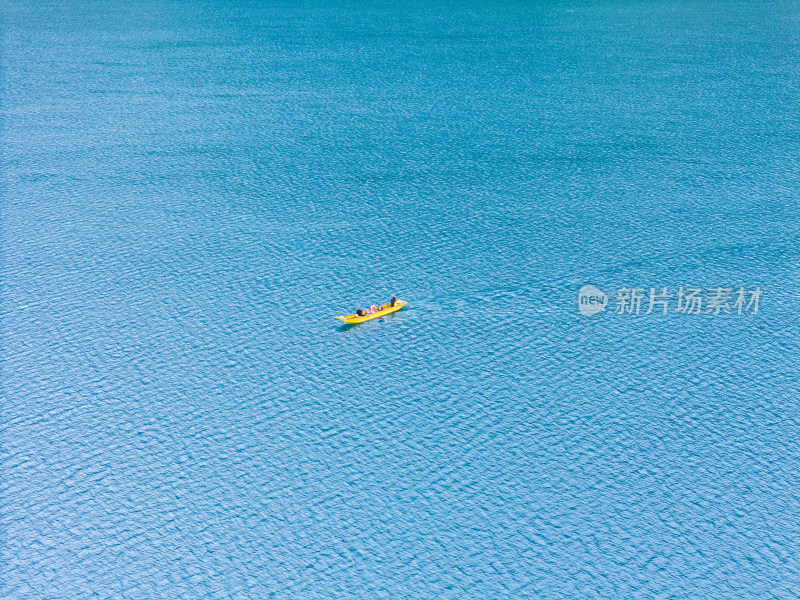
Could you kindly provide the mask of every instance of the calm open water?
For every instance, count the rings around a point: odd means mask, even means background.
[[[666,2],[12,2],[2,5],[2,396],[0,428],[0,597],[12,600],[136,599],[745,599],[800,598],[800,433],[799,388],[800,2]],[[763,290],[759,312],[693,315],[679,313],[615,314],[616,290],[623,287],[717,286]],[[345,330],[332,318],[394,294],[411,302],[407,311]],[[590,282],[610,295],[607,312],[588,319],[578,312],[577,291]]]

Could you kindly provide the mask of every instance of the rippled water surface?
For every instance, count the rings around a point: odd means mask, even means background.
[[[800,195],[800,7],[797,2],[271,2],[80,2],[5,3],[2,8],[2,419],[0,423],[0,597],[11,599],[353,599],[798,598],[800,594],[800,416],[798,412],[798,199]],[[618,287],[689,286],[762,289],[759,314],[614,314]],[[343,330],[333,317],[395,294],[410,307],[381,321]],[[590,319],[578,314],[577,291],[589,282],[611,295],[609,310]]]

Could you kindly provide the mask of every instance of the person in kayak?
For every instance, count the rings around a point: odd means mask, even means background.
[[[395,306],[396,301],[396,297],[393,295],[391,298],[390,302],[390,306],[393,307]]]
[[[372,304],[370,308],[370,313],[368,314],[373,314],[377,312],[382,308],[373,304]]]
[[[364,312],[359,308],[357,308],[356,313],[357,316],[359,317],[364,316]]]

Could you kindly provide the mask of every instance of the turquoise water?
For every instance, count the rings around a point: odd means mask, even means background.
[[[798,412],[798,198],[800,194],[800,4],[731,2],[87,3],[8,3],[2,6],[2,418],[0,422],[0,596],[11,599],[516,598],[796,598],[800,593],[800,416]],[[761,289],[757,314],[615,314],[616,290],[624,287]],[[344,329],[332,318],[396,294],[410,307],[381,321]],[[577,293],[591,283],[610,295],[608,311],[588,319],[578,312]]]

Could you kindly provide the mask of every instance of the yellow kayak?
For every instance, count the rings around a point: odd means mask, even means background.
[[[379,310],[371,314],[365,314],[361,316],[354,314],[343,316],[337,316],[336,318],[348,324],[355,324],[360,323],[384,316],[395,312],[407,305],[406,301],[397,300],[394,306],[387,304],[378,307]]]

